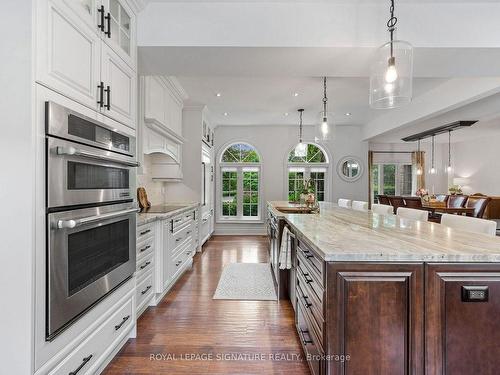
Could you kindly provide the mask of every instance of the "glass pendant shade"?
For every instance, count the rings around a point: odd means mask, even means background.
[[[389,109],[403,106],[410,103],[412,99],[413,61],[413,46],[408,42],[397,40],[382,45],[376,52],[374,61],[371,67],[370,82],[370,95],[369,102],[371,107],[375,109]]]
[[[306,157],[307,155],[307,144],[302,142],[301,142],[297,144],[295,148],[295,156],[300,157]]]
[[[317,124],[315,130],[315,138],[316,142],[328,141],[329,140],[334,139],[335,133],[335,127],[333,123],[333,114],[330,112],[326,112],[321,111],[318,115]]]

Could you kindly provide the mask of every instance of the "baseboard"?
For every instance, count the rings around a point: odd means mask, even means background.
[[[265,224],[259,223],[252,224],[246,223],[226,223],[222,224],[216,224],[215,228],[214,235],[266,235],[267,233]]]

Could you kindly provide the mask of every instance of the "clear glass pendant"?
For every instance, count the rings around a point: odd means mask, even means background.
[[[295,148],[295,156],[300,157],[306,157],[307,155],[307,144],[302,142],[301,142],[297,144]]]
[[[411,44],[407,42],[398,40],[394,40],[383,45],[376,51],[376,55],[371,69],[370,80],[370,95],[369,102],[371,107],[375,109],[387,109],[399,107],[410,103],[412,99],[413,61],[413,48]]]
[[[317,124],[315,128],[315,142],[321,142],[326,141],[334,139],[335,133],[335,126],[333,123],[333,115],[331,112],[327,112],[321,111],[318,116]]]

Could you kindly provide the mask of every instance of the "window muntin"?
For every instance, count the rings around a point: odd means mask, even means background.
[[[237,170],[222,170],[222,216],[237,216],[237,207],[238,203],[237,196]]]
[[[373,200],[375,203],[377,195],[412,196],[416,182],[413,167],[411,164],[403,163],[378,163],[373,165],[372,170],[372,184]]]
[[[243,216],[247,216],[254,217],[258,216],[259,209],[259,169],[246,169],[244,168],[242,172],[243,178]]]
[[[318,145],[311,143],[307,143],[307,153],[305,157],[299,157],[295,155],[295,148],[288,154],[288,166],[287,170],[288,182],[288,201],[293,202],[298,202],[304,185],[304,180],[310,179],[313,180],[316,194],[318,201],[322,201],[326,200],[328,175],[328,158],[325,152]]]
[[[221,158],[221,162],[226,163],[256,163],[260,162],[260,158],[255,148],[247,144],[241,143],[236,143],[238,144],[233,144],[226,148]]]

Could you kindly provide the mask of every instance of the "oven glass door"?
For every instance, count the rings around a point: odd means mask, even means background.
[[[136,210],[129,203],[95,208],[69,211],[49,214],[49,240],[48,273],[49,271],[47,337],[51,337],[67,324],[91,306],[110,291],[133,274],[135,267],[135,252]]]
[[[48,207],[52,208],[56,207],[100,203],[132,199],[136,173],[134,166],[135,162],[129,157],[64,140],[47,137],[47,155]]]

